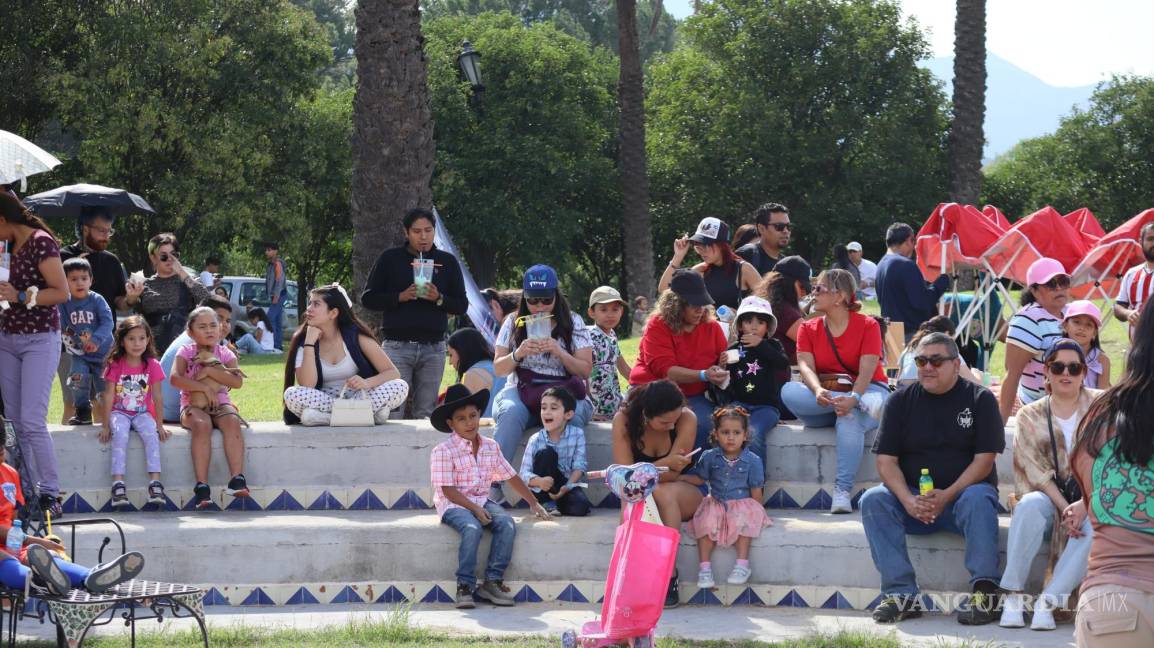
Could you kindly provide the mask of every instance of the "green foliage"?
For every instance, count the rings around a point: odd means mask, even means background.
[[[998,206],[1014,218],[1024,216],[1049,203],[1063,213],[1085,206],[1092,210],[1108,231],[1143,210],[1154,206],[1154,77],[1116,77],[1098,87],[1087,110],[1076,110],[1063,120],[1054,134],[1023,141],[991,164],[986,171],[985,201]]]
[[[684,46],[652,63],[647,81],[648,140],[657,258],[668,258],[670,240],[710,215],[740,224],[757,205],[773,199],[795,209],[795,251],[818,261],[836,241],[879,239],[889,221],[922,218],[942,197],[945,185],[945,137],[948,120],[940,86],[915,63],[927,55],[926,43],[915,27],[903,25],[896,3],[865,0],[719,0],[704,4],[700,14],[684,22]]]
[[[519,282],[522,269],[541,261],[576,270],[572,275],[592,281],[619,277],[620,247],[617,222],[620,204],[614,161],[616,67],[607,50],[590,48],[548,22],[526,26],[514,15],[490,13],[472,17],[449,16],[425,22],[425,31],[438,160],[433,183],[435,202],[480,284]],[[482,54],[483,79],[487,87],[478,110],[470,106],[468,85],[460,79],[455,59],[466,37]],[[577,288],[568,282],[565,288],[575,295]]]

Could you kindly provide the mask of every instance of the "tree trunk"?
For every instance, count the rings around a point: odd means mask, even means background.
[[[649,210],[649,189],[645,143],[645,122],[643,80],[636,20],[636,0],[617,0],[620,69],[619,92],[620,117],[619,122],[619,162],[622,184],[623,212],[623,240],[626,298],[642,295],[653,298],[655,290],[651,217]]]
[[[427,85],[427,74],[420,23],[419,2],[415,0],[362,0],[355,11],[356,23],[357,86],[353,110],[351,219],[353,226],[352,266],[355,292],[359,295],[375,260],[384,249],[398,245],[403,239],[401,220],[408,208],[432,206],[431,185],[434,158],[433,123]],[[380,317],[362,310],[360,314],[376,324]]]
[[[979,202],[982,178],[981,168],[984,139],[983,125],[985,110],[986,70],[986,0],[957,0],[956,7],[953,100],[953,116],[949,136],[949,191],[952,202],[975,205]]]

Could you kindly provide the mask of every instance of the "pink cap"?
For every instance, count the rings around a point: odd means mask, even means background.
[[[1101,317],[1101,311],[1093,302],[1086,300],[1077,300],[1069,304],[1064,311],[1063,319],[1069,319],[1076,316],[1085,316],[1089,317],[1095,321],[1096,325],[1100,328],[1102,324]]]
[[[1059,261],[1049,258],[1044,257],[1037,260],[1030,265],[1027,272],[1027,285],[1044,284],[1048,282],[1054,277],[1060,275],[1068,275],[1064,267]]]

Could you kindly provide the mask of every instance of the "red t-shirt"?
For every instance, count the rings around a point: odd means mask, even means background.
[[[638,360],[631,372],[629,379],[630,385],[642,385],[667,377],[669,369],[675,366],[696,370],[702,370],[718,364],[720,356],[727,346],[725,334],[716,321],[703,321],[688,333],[675,334],[659,316],[649,320],[640,343]],[[687,397],[701,395],[706,391],[706,382],[679,383],[680,388]]]
[[[874,318],[856,312],[850,314],[847,329],[839,336],[834,337],[838,354],[845,365],[840,362],[830,346],[825,327],[825,316],[803,322],[799,330],[797,342],[798,353],[809,353],[814,355],[817,373],[849,373],[856,381],[861,355],[874,355],[880,359],[871,381],[886,383],[887,379],[881,359],[883,351],[880,327]]]
[[[25,503],[21,487],[21,482],[18,472],[13,467],[6,463],[0,463],[0,490],[2,494],[0,498],[0,528],[11,528],[17,508]],[[3,551],[3,546],[0,546],[0,560],[9,555]],[[26,548],[21,551],[20,560],[24,559]]]

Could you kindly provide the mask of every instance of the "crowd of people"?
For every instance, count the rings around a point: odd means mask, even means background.
[[[886,255],[874,266],[856,241],[838,248],[832,266],[816,275],[804,257],[786,254],[793,226],[788,207],[767,203],[732,238],[729,224],[715,217],[703,218],[693,235],[676,240],[651,313],[645,296],[628,303],[611,285],[592,291],[583,317],[569,302],[554,268],[539,264],[525,271],[519,293],[488,290],[483,294],[499,324],[493,346],[478,329],[451,326],[470,306],[459,260],[434,245],[436,219],[429,210],[413,209],[403,219],[405,243],[380,254],[357,300],[336,284],[311,290],[301,325],[284,347],[281,338],[286,272],[275,244],[266,247],[269,311],[247,311],[255,332],[229,345],[234,305],[215,293],[217,259],[197,278],[181,265],[176,237],[162,233],[148,243],[154,275],[129,277],[107,247],[114,219],[97,210],[81,216],[76,244],[61,249],[50,229],[11,194],[1,195],[0,236],[11,249],[10,276],[0,293],[0,391],[43,508],[59,514],[59,479],[46,419],[53,367],[59,368],[77,422],[96,420],[112,450],[112,506],[126,505],[124,456],[132,430],[144,441],[151,501],[164,502],[159,447],[170,435],[165,422],[179,423],[191,433],[195,506],[208,507],[211,434],[221,429],[230,478],[225,493],[245,497],[243,418],[229,396],[245,383],[234,346],[255,352],[285,348],[284,401],[286,422],[331,425],[335,402],[355,392],[370,403],[373,422],[424,417],[450,437],[433,451],[431,467],[435,509],[443,522],[460,533],[457,603],[513,604],[502,577],[511,555],[516,526],[503,507],[505,482],[539,515],[587,516],[585,430],[590,421],[610,421],[615,463],[651,462],[666,469],[652,498],[658,516],[670,528],[687,523],[701,551],[697,587],[715,587],[711,556],[716,547],[735,546],[739,561],[726,582],[739,585],[750,579],[750,544],[770,522],[762,506],[769,432],[783,419],[836,430],[836,470],[830,512],[849,514],[868,433],[878,429],[874,450],[881,484],[864,492],[858,504],[885,598],[873,614],[879,623],[918,615],[923,607],[904,537],[946,531],[964,535],[973,593],[957,614],[961,623],[1022,627],[1029,610],[1032,629],[1053,629],[1055,614],[1081,586],[1078,634],[1089,645],[1107,645],[1112,609],[1090,606],[1123,592],[1139,605],[1129,635],[1149,642],[1154,600],[1154,513],[1150,506],[1152,434],[1141,423],[1154,373],[1154,322],[1140,314],[1154,287],[1154,225],[1141,231],[1146,263],[1128,272],[1112,314],[1132,327],[1132,347],[1124,374],[1115,382],[1099,336],[1103,315],[1092,302],[1070,300],[1070,277],[1058,261],[1040,258],[1029,269],[1020,309],[1003,324],[1007,371],[997,395],[956,338],[961,299],[945,299],[949,278],[927,283],[913,260],[915,230],[897,222],[885,232]],[[1006,565],[999,571],[996,456],[1005,449],[1004,423],[1016,413],[1015,498]],[[1046,533],[1051,533],[1052,574],[1039,596],[1026,596],[1026,576]],[[634,364],[622,356],[616,331],[632,327],[642,338]],[[495,536],[481,584],[473,574],[483,528]],[[894,321],[904,326],[906,349],[897,357],[885,347]],[[382,314],[377,332],[354,313],[354,303]],[[458,383],[439,395],[447,357]],[[863,302],[877,296],[882,317],[864,314]],[[679,601],[679,574],[673,573],[668,604]],[[493,436],[481,435],[482,421],[492,417]],[[691,249],[701,262],[682,268]],[[115,312],[139,312],[117,323]],[[512,463],[525,442],[519,471]]]

